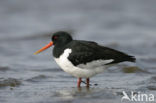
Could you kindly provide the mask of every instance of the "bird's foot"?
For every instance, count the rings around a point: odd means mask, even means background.
[[[89,84],[89,86],[97,86],[99,84],[96,83],[94,84]],[[87,84],[85,81],[81,81],[82,83]]]

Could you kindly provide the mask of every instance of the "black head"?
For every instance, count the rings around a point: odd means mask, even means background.
[[[55,32],[52,37],[51,39],[52,39],[54,45],[57,45],[62,44],[60,45],[65,44],[66,44],[70,42],[71,40],[72,42],[72,38],[69,33],[62,31],[58,31],[60,32]]]
[[[56,50],[55,54],[56,52],[56,54],[61,53],[61,51],[57,50],[61,48],[68,43],[72,41],[72,38],[69,33],[62,31],[58,31],[60,32],[55,32],[52,37],[51,39],[53,40],[48,44],[39,50],[34,53],[35,54],[37,54],[47,49],[53,45],[55,45],[54,50],[53,48],[54,52]]]

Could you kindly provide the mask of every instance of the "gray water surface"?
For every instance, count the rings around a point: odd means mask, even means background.
[[[131,91],[147,93],[153,93],[156,97],[156,54],[155,56],[156,48],[156,9],[156,0],[1,0],[0,3],[0,103],[83,103],[121,103],[122,91],[132,92]],[[109,68],[103,73],[91,78],[91,85],[90,89],[85,88],[85,84],[83,84],[81,89],[76,88],[77,79],[62,71],[55,62],[52,56],[52,48],[38,55],[33,55],[34,52],[46,44],[51,40],[51,34],[59,30],[64,30],[70,32],[75,39],[78,39],[95,41],[102,45],[108,46],[115,49],[120,50],[136,57],[138,62],[134,63],[122,63],[114,67]]]

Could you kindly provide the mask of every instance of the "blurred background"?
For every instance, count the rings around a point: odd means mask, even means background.
[[[53,103],[69,102],[74,103],[85,102],[94,103],[95,101],[101,103],[120,103],[121,95],[123,90],[129,91],[142,91],[146,93],[152,93],[156,95],[156,85],[155,87],[156,79],[156,54],[155,56],[156,48],[156,1],[154,0],[0,0],[0,103],[44,103]],[[34,52],[49,42],[53,33],[60,30],[66,31],[72,34],[73,38],[78,39],[95,41],[102,45],[117,49],[127,53],[133,55],[137,58],[137,64],[129,63],[118,64],[118,66],[110,68],[104,73],[91,78],[92,84],[97,83],[99,86],[92,86],[89,92],[85,89],[79,92],[76,87],[76,78],[74,78],[68,74],[62,71],[54,61],[52,55],[52,48],[38,55],[33,55]]]

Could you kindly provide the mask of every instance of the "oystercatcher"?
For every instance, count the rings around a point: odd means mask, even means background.
[[[73,76],[78,78],[77,87],[80,87],[82,80],[81,78],[86,78],[86,86],[89,87],[89,78],[95,75],[104,71],[104,69],[109,67],[113,65],[118,63],[127,61],[131,62],[135,62],[135,57],[133,56],[127,55],[127,54],[110,48],[99,45],[96,43],[91,41],[73,40],[70,34],[66,32],[62,31],[61,31],[54,33],[51,39],[52,39],[52,41],[44,47],[39,50],[33,54],[37,54],[54,45],[53,51],[53,55],[56,62],[64,71],[72,75]]]

